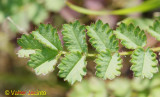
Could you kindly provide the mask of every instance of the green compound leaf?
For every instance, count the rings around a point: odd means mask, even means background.
[[[94,48],[97,48],[95,49],[99,52],[107,50],[105,49],[109,49],[113,52],[114,52],[118,50],[118,40],[116,40],[116,36],[114,35],[112,30],[110,28],[108,24],[102,24],[104,23],[100,20],[99,20],[95,23],[97,24],[92,24],[91,26],[87,26],[88,33],[87,31],[87,33],[90,38],[90,42]]]
[[[26,58],[30,57],[28,56],[35,53],[35,50],[30,50],[22,49],[20,50],[19,50],[17,54],[18,54],[18,57]]]
[[[153,25],[153,26],[150,27],[148,31],[148,33],[149,33],[158,40],[160,41],[160,21],[156,20]]]
[[[60,69],[59,74],[60,77],[65,78],[65,80],[66,80],[71,84],[72,84],[77,81],[81,81],[82,80],[82,76],[86,75],[86,64],[87,64],[85,60],[86,58],[87,57],[80,54],[82,53],[78,52],[71,52],[73,53],[66,54],[66,55],[61,61],[61,62],[58,67]]]
[[[115,77],[120,75],[121,74],[120,70],[122,67],[122,61],[119,54],[118,53],[114,53],[113,56],[110,51],[111,50],[106,50],[106,52],[102,52],[99,54],[97,60],[96,58],[96,62],[98,65],[96,67],[96,76],[97,76],[104,79],[104,80],[109,79],[114,79]]]
[[[28,50],[32,49],[30,50],[41,49],[42,48],[42,44],[38,42],[40,41],[36,40],[35,40],[33,35],[31,34],[27,35],[22,35],[21,38],[18,39],[17,42],[23,49],[30,49]]]
[[[79,24],[81,23],[78,21],[73,22],[75,23],[65,24],[63,25],[63,29],[62,33],[63,35],[63,39],[65,43],[64,45],[68,48],[68,50],[72,52],[75,51],[75,52],[77,51],[85,53],[87,52],[86,36],[85,30],[85,26]]]
[[[131,62],[133,65],[131,66],[131,70],[135,73],[133,74],[137,77],[141,77],[144,78],[144,77],[148,78],[152,78],[153,77],[153,73],[159,72],[158,71],[157,65],[158,63],[156,59],[156,54],[152,53],[154,52],[148,48],[145,52],[144,49],[140,48],[139,48],[135,50],[131,56],[132,60],[131,58]]]
[[[34,37],[38,40],[39,40],[39,42],[50,48],[57,50],[62,50],[61,41],[59,39],[59,35],[58,37],[57,30],[56,29],[52,27],[52,25],[47,24],[49,25],[40,24],[40,25],[37,31],[33,31],[32,33]]]
[[[31,34],[27,35],[22,35],[21,38],[20,37],[17,41],[17,43],[23,48],[17,52],[19,53],[17,53],[19,57],[29,57],[29,55],[35,53],[35,50],[40,49],[42,49],[43,45],[36,40],[35,40],[33,35]]]
[[[28,61],[28,65],[31,67],[33,67],[37,75],[41,74],[45,75],[49,72],[53,71],[55,66],[57,62],[56,56],[58,56],[58,52],[55,50],[53,50],[49,48],[44,48],[41,50],[37,50],[35,54],[33,54],[30,56],[30,60]]]
[[[135,49],[139,47],[144,47],[146,44],[146,37],[145,32],[138,27],[136,27],[132,24],[127,25],[123,23],[121,23],[119,27],[116,29],[115,33],[118,39],[119,38],[121,41],[122,45],[129,49]]]
[[[18,56],[23,57],[30,57],[30,61],[29,59],[28,64],[30,67],[33,67],[37,75],[42,74],[44,75],[51,71],[53,71],[57,61],[59,56],[58,52],[61,50],[62,50],[61,42],[60,42],[56,29],[54,29],[51,25],[47,25],[41,24],[39,28],[35,31],[28,35],[22,35],[22,37],[21,38],[17,40],[18,44],[23,48],[18,52]]]

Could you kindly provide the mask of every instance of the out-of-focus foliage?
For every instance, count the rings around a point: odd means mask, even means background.
[[[141,78],[134,78],[131,82],[131,86],[133,90],[140,91],[140,92],[143,91],[148,88],[150,81],[147,79],[142,80]]]
[[[37,25],[42,22],[46,19],[47,19],[49,15],[49,11],[53,12],[58,11],[65,5],[65,0],[0,0],[0,23],[1,23],[6,19],[4,18],[10,17],[13,21],[15,23],[13,26],[13,23],[9,23],[10,27],[13,32],[16,32],[17,30],[16,26],[14,25],[17,25],[24,29],[25,31],[29,29],[29,25],[30,21]]]
[[[0,32],[0,51],[4,51],[3,52],[11,54],[14,46],[12,46],[14,45],[10,43],[9,38],[9,37],[6,33]]]
[[[105,88],[105,83],[103,81],[93,77],[94,78],[91,78],[87,80],[83,80],[81,83],[75,84],[75,86],[73,86],[73,90],[69,93],[68,97],[108,97],[107,95],[106,86]]]
[[[160,73],[158,73],[152,80],[146,79],[137,78],[133,78],[132,80],[125,78],[119,78],[112,80],[114,81],[109,81],[104,83],[103,81],[96,78],[91,78],[87,80],[84,80],[80,83],[74,85],[68,96],[69,97],[92,97],[90,96],[97,97],[159,97],[160,92],[160,81],[159,76],[160,78]]]
[[[45,0],[45,6],[47,9],[48,10],[57,12],[61,10],[60,9],[65,5],[65,1],[67,0]]]
[[[160,22],[157,20],[156,20],[153,25],[152,27],[151,25],[148,31],[150,34],[158,40],[160,40]]]
[[[150,26],[153,24],[154,20],[149,18],[127,18],[121,21],[122,22],[128,24],[132,23],[133,24],[136,26],[138,26],[142,29],[145,30],[149,29],[149,25]],[[121,22],[117,23],[120,24],[120,23]]]
[[[120,79],[116,79],[108,83],[107,88],[109,90],[113,92],[109,95],[113,95],[117,97],[130,97],[131,91],[130,80],[128,79],[122,78],[118,78]]]

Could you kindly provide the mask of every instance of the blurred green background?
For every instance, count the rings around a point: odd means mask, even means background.
[[[95,77],[95,68],[96,64],[92,61],[88,60],[87,70],[87,74],[84,78],[82,82],[78,82],[72,86],[67,83],[57,76],[58,68],[53,72],[44,76],[38,76],[34,73],[33,69],[27,66],[27,59],[18,58],[16,53],[20,48],[16,42],[21,35],[25,33],[30,33],[37,28],[40,23],[51,24],[56,27],[61,38],[61,31],[62,25],[66,23],[71,22],[78,19],[82,24],[88,25],[100,19],[105,23],[109,23],[110,27],[115,28],[120,21],[127,23],[132,23],[138,26],[142,29],[147,29],[147,27],[153,23],[153,18],[160,16],[160,8],[154,7],[155,5],[160,3],[160,0],[152,0],[155,1],[152,5],[144,5],[143,8],[147,10],[132,13],[133,9],[129,14],[121,15],[113,15],[109,14],[103,15],[93,15],[89,14],[87,15],[73,10],[73,9],[66,5],[66,0],[0,0],[0,97],[31,97],[27,95],[19,96],[5,95],[5,90],[21,90],[25,91],[32,90],[39,90],[46,91],[47,95],[43,96],[35,96],[38,97],[160,97],[160,73],[156,74],[152,79],[146,79],[134,78],[131,70],[129,69],[131,65],[129,61],[131,56],[123,56],[123,67],[121,76],[116,78],[113,80],[102,80]],[[141,4],[147,0],[67,0],[70,2],[75,5],[80,6],[87,9],[97,11],[106,10],[114,10],[127,8],[137,6]],[[147,47],[151,47],[160,46],[160,43],[151,36],[147,34]],[[120,45],[120,51],[127,51],[127,49]],[[89,44],[89,50],[90,52],[94,51]],[[154,6],[151,10],[148,9],[149,6]],[[159,60],[159,53],[157,53],[157,60]]]

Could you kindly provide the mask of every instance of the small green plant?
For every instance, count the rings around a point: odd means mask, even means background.
[[[103,80],[109,79],[113,79],[121,74],[120,69],[121,71],[122,65],[122,60],[120,56],[127,55],[131,55],[131,62],[132,64],[131,69],[134,73],[134,77],[141,77],[152,78],[154,73],[158,72],[158,68],[157,66],[158,62],[156,59],[156,54],[153,52],[160,51],[160,47],[144,49],[147,39],[144,31],[137,27],[132,24],[128,24],[122,23],[114,30],[111,29],[108,24],[103,24],[102,20],[98,20],[95,24],[88,26],[81,25],[79,21],[76,21],[72,23],[63,25],[62,36],[63,34],[64,48],[62,45],[60,40],[56,29],[49,24],[45,25],[46,24],[40,24],[39,28],[35,31],[28,35],[22,35],[22,37],[17,40],[18,44],[21,46],[21,50],[18,51],[18,57],[29,57],[28,65],[34,69],[37,75],[44,74],[44,75],[54,70],[58,60],[62,60],[61,61],[58,66],[59,72],[59,76],[65,80],[67,80],[70,84],[74,84],[77,81],[81,81],[83,77],[87,74],[86,65],[87,65],[86,58],[89,57],[96,57],[95,62],[97,64],[96,69],[96,76],[105,79]],[[147,28],[147,31],[158,40],[160,40],[160,21],[156,20],[153,25]],[[89,53],[87,45],[86,34],[90,37],[89,41],[95,49],[95,53]],[[125,52],[119,52],[119,43],[118,39],[120,39],[122,45],[128,49],[130,49],[133,51]]]

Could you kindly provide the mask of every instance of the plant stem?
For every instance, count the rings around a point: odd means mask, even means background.
[[[126,52],[120,52],[118,53],[122,56],[131,55],[133,51],[130,51]]]
[[[155,52],[156,52],[160,51],[160,47],[156,47],[154,48],[150,48]]]
[[[127,51],[129,52],[125,51],[127,52],[120,52],[118,53],[122,56],[130,55],[134,52],[132,51]],[[150,49],[154,52],[156,52],[160,51],[160,47],[154,47],[156,48],[152,48]],[[88,53],[87,56],[90,57],[95,57],[99,54],[94,53],[96,54],[90,53]],[[68,52],[63,51],[62,54],[66,54]]]
[[[20,33],[28,35],[27,31],[15,23],[11,18],[12,17],[7,17],[8,20],[18,29]]]
[[[78,6],[74,5],[67,1],[66,4],[72,9],[80,13],[86,14],[89,15],[124,15],[137,12],[145,12],[153,9],[158,8],[160,7],[160,3],[159,0],[148,0],[146,1],[141,4],[140,5],[129,8],[120,9],[118,10],[108,11],[104,10],[98,11],[86,9]]]
[[[58,60],[60,58],[64,51],[60,51],[58,55],[56,56],[56,60]]]
[[[108,14],[110,13],[105,10],[101,11],[96,11],[87,9],[74,5],[71,3],[67,1],[66,3],[71,9],[80,13],[91,15],[103,15]]]

